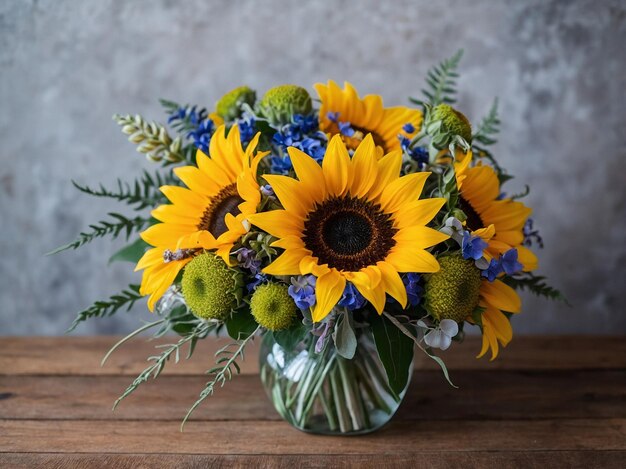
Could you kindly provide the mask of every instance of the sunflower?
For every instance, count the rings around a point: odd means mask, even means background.
[[[321,100],[319,116],[321,130],[332,135],[340,134],[349,149],[354,150],[369,132],[378,148],[378,155],[401,149],[399,135],[410,138],[414,136],[420,129],[423,117],[420,110],[400,106],[396,107],[384,108],[381,96],[377,95],[368,95],[361,99],[354,88],[350,83],[345,82],[343,91],[334,81],[330,80],[327,85],[318,83],[314,86]],[[340,132],[339,123],[349,123],[351,132]]]
[[[140,291],[142,295],[150,295],[148,305],[151,311],[156,302],[173,282],[182,268],[201,250],[213,250],[230,265],[230,252],[234,244],[248,231],[249,225],[246,218],[255,211],[260,201],[260,192],[256,177],[258,163],[266,153],[253,154],[259,139],[258,133],[244,151],[241,144],[238,126],[233,126],[226,137],[226,126],[220,126],[211,139],[209,149],[210,158],[198,149],[196,156],[197,166],[178,167],[173,171],[188,187],[164,186],[160,188],[171,203],[159,206],[151,212],[152,216],[161,222],[151,226],[140,235],[143,240],[154,247],[146,252],[137,265],[135,270],[144,270]]]
[[[488,243],[486,250],[488,260],[492,257],[498,258],[502,254],[513,248],[517,249],[519,262],[523,265],[523,271],[531,271],[536,269],[539,261],[532,251],[521,245],[524,239],[523,228],[532,211],[522,203],[508,199],[499,199],[500,191],[500,184],[494,169],[489,166],[484,166],[480,163],[470,168],[471,152],[455,166],[457,177],[457,183],[460,192],[459,205],[467,217],[465,224],[472,234],[480,237]]]
[[[481,276],[481,272],[475,265],[473,260],[467,260],[458,255],[444,255],[438,259],[441,267],[439,272],[429,275],[425,284],[424,307],[436,320],[451,319],[458,323],[465,321],[475,322],[472,314],[478,306],[483,310],[481,317],[483,336],[482,348],[477,358],[482,357],[490,347],[492,351],[492,360],[498,355],[499,343],[505,347],[512,338],[512,331],[509,320],[502,312],[515,313],[519,312],[521,307],[520,298],[514,290],[503,282],[497,279],[491,282]]]
[[[319,322],[327,315],[341,298],[347,281],[351,282],[381,315],[388,293],[404,307],[407,302],[407,294],[399,272],[435,272],[440,269],[437,260],[426,249],[443,241],[449,237],[427,226],[445,202],[443,198],[418,200],[429,173],[416,173],[400,177],[402,154],[398,151],[392,152],[377,160],[375,143],[372,135],[367,135],[356,149],[352,158],[340,136],[333,137],[329,143],[321,167],[309,156],[293,147],[288,150],[298,179],[277,175],[264,175],[284,208],[249,216],[252,224],[278,238],[272,245],[284,249],[283,253],[264,269],[265,273],[273,275],[302,275],[313,274],[316,278],[316,304],[312,312],[313,321]]]

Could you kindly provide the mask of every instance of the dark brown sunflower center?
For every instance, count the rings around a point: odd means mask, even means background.
[[[459,197],[459,206],[466,216],[466,225],[471,231],[475,231],[484,227],[484,224],[480,216],[477,212],[467,200],[462,197]]]
[[[239,196],[235,183],[225,187],[216,195],[212,198],[209,205],[206,209],[198,226],[198,229],[208,231],[216,238],[228,230],[225,220],[225,216],[230,213],[235,216],[241,213],[238,207],[244,200]]]
[[[347,271],[357,271],[362,268],[385,259],[390,250],[395,244],[393,237],[397,231],[389,214],[384,213],[379,205],[365,200],[351,197],[335,197],[316,205],[305,222],[303,237],[306,248],[312,251],[312,255],[318,258],[320,264],[328,264],[329,267]]]

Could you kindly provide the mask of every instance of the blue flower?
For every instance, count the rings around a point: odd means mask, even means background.
[[[519,272],[523,269],[523,265],[518,261],[518,254],[517,249],[513,248],[504,253],[501,257],[501,262],[502,268],[507,275],[513,275]]]
[[[338,124],[339,130],[341,134],[347,137],[351,137],[354,136],[355,132],[350,123],[351,122],[343,122],[339,121]]]
[[[267,184],[260,187],[260,191],[262,195],[267,197],[271,197],[275,196],[275,194],[273,188],[268,184]]]
[[[402,128],[406,133],[410,134],[415,132],[415,127],[410,123],[405,123]]]
[[[467,231],[463,232],[462,249],[463,259],[469,259],[478,260],[482,258],[484,250],[489,244],[477,236],[473,236]]]
[[[242,117],[236,121],[239,128],[240,134],[240,138],[242,145],[246,145],[251,141],[254,136],[256,132],[256,122],[254,118],[246,113],[244,113]]]
[[[274,174],[288,174],[293,167],[289,156],[282,157],[277,155],[271,155],[270,159],[271,165],[271,172]]]
[[[366,300],[351,282],[347,282],[342,296],[338,303],[338,306],[344,307],[350,310],[355,310],[361,308],[366,304]]]
[[[242,247],[235,252],[237,256],[237,260],[240,266],[250,270],[252,274],[257,274],[260,270],[261,260],[257,258],[257,253],[253,250],[248,248]]]
[[[492,258],[487,268],[481,272],[481,276],[487,278],[489,282],[493,282],[499,274],[503,271],[501,263],[498,259]]]
[[[338,122],[339,114],[341,113],[337,112],[328,112],[327,114],[327,118],[333,122],[337,123]]]
[[[528,247],[532,246],[533,242],[536,242],[539,247],[542,248],[544,247],[543,241],[540,235],[538,230],[533,229],[533,218],[528,218],[523,228],[524,240],[523,245]]]
[[[191,107],[187,106],[181,107],[171,113],[168,119],[168,124],[176,123],[174,122],[179,121],[186,121],[192,125],[197,126],[201,122],[207,119],[208,114],[206,108],[202,108],[198,111],[195,105]]]
[[[205,153],[208,153],[209,145],[212,136],[215,130],[215,126],[212,120],[206,119],[200,123],[196,129],[189,132],[188,137],[192,139],[196,147]]]
[[[248,283],[246,287],[248,292],[249,293],[253,292],[260,284],[265,283],[269,280],[268,279],[266,275],[262,273],[258,273],[254,276],[254,280],[252,282]]]
[[[406,152],[412,159],[418,162],[418,166],[421,170],[429,161],[429,154],[427,149],[423,147],[410,148],[411,140],[405,136],[400,134],[398,137],[402,150]]]
[[[420,284],[421,276],[416,273],[407,273],[402,279],[406,289],[409,304],[412,306],[416,306],[420,303],[423,293],[423,288]]]
[[[314,306],[316,302],[315,292],[316,278],[310,274],[306,276],[291,277],[291,284],[288,289],[289,294],[300,309],[307,309]]]

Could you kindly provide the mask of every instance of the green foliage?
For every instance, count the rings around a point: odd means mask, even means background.
[[[412,363],[414,346],[413,340],[383,316],[374,313],[370,315],[370,323],[379,357],[385,369],[390,387],[398,396],[405,388],[410,375],[410,367]]]
[[[137,238],[134,242],[124,247],[112,255],[109,260],[109,264],[116,261],[123,262],[129,262],[135,264],[139,261],[144,254],[146,249],[150,247],[147,243],[140,238]]]
[[[251,314],[249,308],[243,308],[243,309],[235,311],[225,320],[226,329],[230,337],[235,340],[241,340],[245,339],[257,329],[258,325],[254,318]]]
[[[425,99],[410,98],[410,102],[422,106],[428,105],[435,106],[443,103],[452,104],[456,102],[455,93],[456,95],[456,79],[460,76],[456,71],[463,55],[463,50],[459,50],[455,55],[448,59],[441,62],[439,65],[432,68],[427,72],[427,88],[422,90]]]
[[[122,400],[133,392],[143,383],[147,382],[150,377],[156,379],[160,374],[169,360],[173,355],[175,364],[180,361],[180,352],[186,344],[189,344],[187,359],[191,357],[193,353],[195,343],[200,339],[204,338],[211,330],[216,328],[215,324],[204,322],[199,322],[190,333],[184,336],[175,343],[157,346],[157,348],[164,350],[160,354],[149,357],[148,361],[153,363],[140,373],[115,402],[113,406],[114,410]]]
[[[346,359],[352,359],[356,353],[357,345],[357,339],[351,319],[351,314],[344,310],[343,314],[339,315],[332,335],[335,345],[338,354]]]
[[[177,163],[185,160],[185,156],[182,150],[182,137],[171,138],[165,127],[161,124],[148,121],[138,114],[134,116],[117,114],[113,116],[113,120],[122,127],[122,132],[128,136],[129,141],[138,145],[137,151],[146,155],[148,159],[154,162],[160,162],[165,160],[165,163]]]
[[[473,136],[474,142],[479,142],[486,146],[497,143],[496,136],[499,132],[499,128],[501,123],[498,112],[498,100],[496,97],[488,114],[483,119],[479,125]]]
[[[76,188],[82,192],[92,196],[99,197],[111,198],[127,204],[133,206],[134,210],[141,210],[148,207],[153,207],[167,202],[166,198],[160,191],[160,187],[164,185],[179,185],[178,179],[170,172],[164,175],[158,172],[151,174],[144,170],[142,176],[131,183],[125,182],[117,179],[117,189],[108,189],[101,184],[95,189],[88,186],[83,186],[74,181],[71,182]]]
[[[90,231],[81,232],[77,239],[46,254],[49,255],[55,254],[70,249],[76,249],[96,239],[110,235],[115,239],[123,232],[127,240],[133,232],[140,231],[151,223],[153,219],[140,217],[129,218],[118,213],[110,213],[108,214],[114,220],[103,220],[95,224],[89,225]]]
[[[526,290],[537,296],[544,297],[552,300],[564,302],[569,305],[569,303],[563,294],[557,289],[548,285],[545,276],[539,276],[529,272],[525,272],[514,277],[504,276],[504,282],[513,288],[520,290]]]
[[[309,334],[309,329],[300,321],[296,321],[289,329],[270,332],[273,336],[274,340],[284,349],[291,350]]]
[[[117,294],[112,296],[107,300],[96,301],[93,305],[79,313],[67,331],[68,333],[72,331],[82,322],[90,318],[111,316],[124,307],[126,307],[126,311],[130,310],[136,301],[142,298],[139,292],[139,285],[131,284],[128,288]]]
[[[205,399],[213,394],[216,386],[223,387],[226,382],[232,380],[233,374],[240,374],[240,368],[236,359],[244,359],[244,351],[246,346],[260,329],[259,325],[252,334],[242,340],[229,344],[216,352],[216,366],[207,371],[207,374],[214,376],[206,385],[195,402],[188,411],[181,425],[181,432],[184,425],[194,411]]]

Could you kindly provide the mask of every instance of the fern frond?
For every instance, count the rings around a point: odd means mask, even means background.
[[[127,240],[134,231],[140,231],[151,222],[151,219],[139,217],[129,218],[118,213],[111,213],[107,214],[114,220],[103,220],[95,224],[89,225],[90,231],[81,232],[77,239],[46,254],[49,255],[55,254],[70,249],[76,249],[96,239],[110,235],[114,238],[116,238],[123,233]]]
[[[160,191],[160,187],[164,185],[179,185],[178,181],[171,172],[164,174],[157,172],[151,174],[144,170],[142,176],[131,183],[125,182],[117,179],[117,189],[107,189],[104,185],[100,184],[98,188],[92,188],[86,185],[81,185],[74,181],[71,183],[80,191],[91,196],[111,198],[135,206],[133,210],[141,210],[147,207],[153,207],[161,204],[166,203],[166,198]]]
[[[181,431],[191,415],[200,404],[207,398],[213,394],[216,386],[224,387],[226,381],[230,381],[235,374],[240,374],[240,368],[236,360],[239,358],[243,359],[245,347],[254,337],[260,328],[260,325],[257,329],[243,340],[229,344],[216,352],[216,366],[207,371],[208,374],[213,375],[213,379],[207,383],[196,401],[188,411],[181,424]]]
[[[537,296],[541,296],[556,301],[562,301],[569,305],[569,303],[563,294],[557,289],[548,285],[545,276],[538,276],[531,273],[525,273],[518,276],[504,278],[505,283],[515,289],[522,290],[526,290]]]
[[[111,316],[124,307],[126,307],[126,311],[130,310],[136,301],[142,298],[139,292],[140,285],[131,284],[126,289],[119,293],[112,296],[107,300],[96,301],[93,305],[77,314],[77,316],[67,331],[68,333],[72,331],[81,323],[91,318]]]
[[[487,146],[497,143],[495,136],[499,133],[501,121],[500,122],[498,111],[498,99],[495,98],[489,113],[485,116],[472,136],[472,140],[475,142],[479,142],[484,145]]]
[[[455,93],[456,95],[456,81],[459,76],[456,71],[464,52],[461,48],[455,55],[429,70],[426,77],[427,88],[422,90],[425,99],[409,98],[412,103],[422,106],[428,104],[432,106],[436,106],[443,103],[448,104],[452,104],[456,102]]]
[[[114,410],[122,400],[133,392],[143,383],[147,382],[150,377],[156,379],[160,374],[169,360],[173,357],[175,363],[180,362],[180,351],[188,342],[190,346],[187,358],[190,358],[193,351],[193,347],[198,340],[204,338],[216,325],[212,323],[205,322],[203,321],[195,326],[191,332],[180,339],[175,343],[159,346],[157,347],[164,350],[158,355],[149,357],[148,361],[153,363],[140,373],[115,402],[113,406]]]

